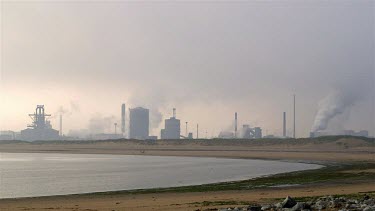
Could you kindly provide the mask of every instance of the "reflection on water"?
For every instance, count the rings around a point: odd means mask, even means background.
[[[309,169],[315,169],[322,166],[313,164],[293,163],[287,162],[256,160],[209,158],[155,156],[109,155],[65,154],[38,153],[0,153],[0,198],[6,198],[53,195],[107,191],[122,190],[190,185],[247,179],[272,174]]]

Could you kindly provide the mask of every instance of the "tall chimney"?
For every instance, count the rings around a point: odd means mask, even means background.
[[[173,118],[176,118],[176,108],[173,108]]]
[[[199,135],[199,125],[197,123],[197,129],[196,134],[197,132],[196,137],[197,140],[199,137],[198,133]]]
[[[283,112],[283,137],[286,137],[286,112]]]
[[[125,113],[126,115],[125,111],[126,112],[125,108],[125,104],[122,104],[121,111],[121,131],[123,136],[125,136]]]
[[[62,125],[62,114],[60,114],[60,136],[62,137],[63,136]]]
[[[237,138],[237,127],[238,121],[237,116],[237,112],[235,112],[235,138]]]
[[[296,95],[294,93],[293,98],[293,114],[294,112],[293,117],[293,138],[296,138],[296,118],[295,114],[296,116],[295,105],[295,99]]]

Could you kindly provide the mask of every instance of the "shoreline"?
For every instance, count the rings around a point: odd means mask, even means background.
[[[208,156],[200,155],[202,156],[186,155],[168,155],[146,154],[127,154],[125,153],[121,154],[99,153],[82,153],[78,152],[72,153],[74,152],[48,151],[29,151],[25,152],[7,151],[1,151],[1,148],[0,150],[0,154],[2,153],[17,154],[29,154],[27,153],[34,154],[32,153],[39,154],[48,154],[46,153],[55,154],[60,154],[64,155],[68,154],[77,155],[103,155],[124,156],[142,156],[169,157],[176,157],[197,158],[208,158],[229,159],[236,159],[257,160],[272,161],[289,162],[300,163],[311,164],[322,165],[329,164],[342,163],[337,161],[321,160],[307,160],[281,159],[275,158],[247,157],[242,157],[234,156],[230,157],[226,156]]]
[[[263,188],[252,190],[240,190],[207,192],[167,193],[122,194],[88,195],[68,195],[30,198],[8,199],[0,199],[0,209],[12,211],[23,210],[48,210],[79,211],[84,210],[88,211],[103,210],[107,211],[116,210],[132,210],[136,211],[147,210],[189,210],[221,208],[231,206],[238,206],[255,203],[266,204],[277,202],[289,195],[297,198],[316,197],[331,195],[354,195],[374,194],[375,182],[364,181],[352,184],[340,184],[340,188],[335,184],[326,184],[306,185],[295,187],[271,188]]]
[[[159,156],[215,157],[220,158],[273,160],[288,162],[300,162],[311,163],[326,166],[319,169],[285,173],[247,180],[236,181],[190,186],[123,191],[102,192],[68,195],[61,195],[24,198],[0,199],[0,210],[61,210],[65,211],[98,210],[135,210],[191,210],[222,207],[220,203],[227,207],[253,202],[264,202],[280,198],[284,198],[288,195],[295,197],[305,197],[340,194],[360,194],[364,192],[375,193],[375,144],[373,140],[367,141],[355,139],[339,139],[321,143],[310,142],[302,143],[285,141],[281,144],[264,142],[252,143],[246,143],[242,146],[228,146],[225,142],[212,145],[213,141],[184,143],[162,141],[155,144],[150,144],[143,142],[106,141],[91,143],[34,143],[8,144],[0,143],[0,152],[15,153],[50,153],[136,155]]]
[[[90,211],[101,210],[195,210],[202,207],[206,209],[225,207],[253,203],[267,203],[274,202],[288,195],[296,197],[314,197],[326,195],[371,194],[375,193],[375,172],[368,177],[362,178],[353,177],[335,180],[306,182],[301,184],[284,186],[280,181],[284,177],[289,179],[296,174],[303,174],[296,178],[306,177],[303,175],[315,174],[331,167],[339,168],[335,172],[375,169],[375,163],[361,163],[355,162],[350,164],[326,162],[326,166],[318,169],[297,171],[266,176],[245,180],[216,183],[207,184],[192,186],[183,186],[167,188],[139,189],[134,190],[112,191],[77,194],[45,196],[34,197],[8,198],[0,199],[0,210],[65,210],[69,211],[90,210]],[[240,188],[244,183],[249,182],[260,181],[261,186],[251,188]],[[269,183],[270,179],[275,181],[275,184],[269,184],[267,187],[261,184]],[[221,188],[221,186],[229,185],[229,188]],[[74,207],[68,205],[73,203]],[[179,202],[175,203],[177,199]]]
[[[220,185],[242,183],[242,182],[251,181],[263,178],[268,178],[273,177],[279,175],[287,175],[293,173],[308,171],[314,171],[331,166],[337,166],[337,164],[330,162],[325,162],[319,161],[319,162],[303,160],[288,160],[266,159],[243,158],[239,157],[208,157],[203,156],[194,158],[211,158],[220,159],[249,160],[272,161],[284,162],[288,163],[292,163],[313,164],[318,166],[316,167],[311,167],[310,169],[287,171],[289,172],[274,173],[266,175],[257,176],[249,178],[244,176],[240,179],[226,180],[214,182],[199,184],[193,184],[177,186],[163,187],[144,188],[115,190],[103,191],[76,193],[65,194],[51,195],[31,196],[19,197],[12,197],[0,198],[0,200],[7,199],[28,199],[50,197],[63,197],[76,196],[78,197],[83,196],[100,195],[123,194],[137,194],[159,192],[167,192],[163,190],[167,190],[169,192],[175,192],[179,189],[191,188],[203,186],[215,186]],[[38,152],[0,152],[0,156],[2,153],[17,154],[55,154],[68,155],[71,153],[66,153],[46,152],[42,153]],[[179,156],[141,155],[130,155],[131,156],[137,156],[142,157],[146,156],[151,157],[155,156],[158,157],[177,157],[181,158],[186,157],[184,156]],[[99,155],[122,156],[129,156],[129,155],[107,154],[95,154],[80,154],[83,155]],[[186,156],[188,158],[192,158],[192,156]],[[73,154],[77,156],[77,153]]]

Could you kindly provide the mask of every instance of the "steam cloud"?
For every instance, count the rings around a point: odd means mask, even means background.
[[[319,102],[318,109],[318,111],[315,117],[311,132],[315,132],[320,131],[327,129],[328,126],[330,121],[334,118],[340,115],[346,111],[347,110],[351,108],[358,99],[359,98],[355,95],[350,94],[346,92],[340,91],[333,91],[323,99]]]
[[[137,107],[139,106],[144,107],[149,109],[150,119],[150,129],[153,130],[158,129],[163,119],[163,115],[161,111],[165,106],[166,105],[166,101],[165,96],[160,94],[160,93],[164,93],[162,91],[158,90],[159,91],[145,89],[141,90],[142,89],[138,89],[137,95],[136,95],[131,96],[129,102],[133,107]]]
[[[78,103],[73,101],[70,102],[70,106],[71,107],[67,108],[63,106],[60,106],[56,112],[54,112],[54,116],[53,114],[52,118],[55,118],[60,115],[69,116],[73,114],[73,113],[80,112],[80,107]]]
[[[163,115],[162,114],[159,110],[159,109],[152,108],[150,111],[150,127],[153,129],[155,129],[159,127],[161,122],[162,122]]]
[[[100,114],[96,114],[96,115],[90,118],[88,127],[90,132],[93,133],[101,133],[108,132],[110,131],[115,120],[115,117],[113,116],[103,116]]]

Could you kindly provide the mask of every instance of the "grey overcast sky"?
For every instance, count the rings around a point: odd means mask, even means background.
[[[177,108],[177,116],[183,122],[188,121],[191,126],[199,123],[204,138],[206,129],[209,137],[231,127],[235,110],[239,115],[239,123],[262,127],[265,134],[281,135],[282,126],[282,112],[286,111],[289,134],[292,127],[292,94],[297,94],[297,137],[308,136],[319,108],[319,102],[334,92],[339,92],[344,96],[343,107],[329,122],[329,128],[368,130],[374,135],[375,121],[374,9],[374,1],[355,0],[349,1],[279,1],[159,1],[31,1],[1,1],[1,79],[0,130],[23,130],[30,121],[28,114],[34,111],[36,104],[44,104],[48,113],[55,114],[62,107],[64,111],[64,134],[71,129],[90,128],[90,121],[101,118],[119,122],[121,103],[126,103],[127,107],[144,106],[152,110],[152,134],[159,135],[159,129],[164,125],[158,120],[170,117],[173,106]],[[58,129],[58,118],[51,118],[52,125]],[[332,108],[336,112],[337,105],[328,105],[328,109]],[[103,130],[110,133],[111,127]]]

